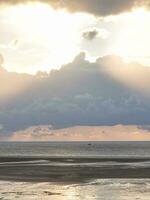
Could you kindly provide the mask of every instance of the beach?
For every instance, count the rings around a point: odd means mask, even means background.
[[[44,200],[48,199],[61,200],[79,200],[83,199],[90,200],[148,200],[150,193],[150,171],[149,142],[142,142],[138,143],[132,142],[91,142],[89,146],[89,142],[70,142],[66,143],[60,142],[53,143],[49,142],[45,143],[16,143],[2,142],[0,146],[0,199],[13,200],[17,199],[24,200],[35,199]]]
[[[7,200],[35,200],[50,200],[48,199],[57,200],[83,200],[81,199],[90,200],[148,200],[150,195],[150,179],[97,179],[87,183],[73,184],[57,184],[46,182],[38,183],[28,182],[0,181],[0,199]]]

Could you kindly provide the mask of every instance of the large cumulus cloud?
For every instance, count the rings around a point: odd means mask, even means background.
[[[16,4],[30,2],[38,2],[47,3],[54,7],[55,8],[65,8],[71,12],[85,12],[93,14],[99,16],[104,16],[118,14],[122,12],[129,11],[133,9],[134,7],[139,6],[145,6],[149,7],[149,1],[147,0],[81,0],[83,1],[79,0],[21,0],[23,1],[17,0],[1,0],[0,3],[3,4]]]
[[[125,124],[130,124],[145,125],[149,124],[150,106],[149,100],[150,96],[150,92],[149,88],[150,84],[150,68],[133,63],[128,64],[123,62],[120,57],[110,56],[99,58],[94,64],[87,61],[84,53],[80,53],[71,63],[63,66],[60,70],[53,70],[49,75],[39,76],[40,75],[34,76],[23,74],[12,73],[4,70],[0,70],[0,83],[2,90],[0,90],[0,124],[4,127],[1,133],[9,134],[11,132],[37,125],[51,124],[55,128],[59,128],[80,125],[102,125]]]

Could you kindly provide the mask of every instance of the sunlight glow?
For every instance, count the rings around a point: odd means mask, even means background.
[[[128,63],[128,64],[124,62],[123,61],[120,57],[114,56],[109,56],[109,59],[107,59],[107,62],[104,62],[103,65],[105,68],[105,72],[115,80],[118,82],[119,82],[132,90],[137,92],[141,94],[141,95],[145,97],[149,97],[150,96],[149,83],[149,76],[150,68],[148,67],[141,67],[141,65],[134,62]]]
[[[150,54],[149,55],[150,49],[150,42],[149,38],[150,32],[150,26],[148,25],[150,21],[150,13],[143,8],[142,8],[134,10],[132,13],[121,14],[123,15],[118,16],[116,20],[121,23],[120,24],[120,31],[119,29],[116,37],[116,41],[113,48],[114,49],[114,53],[128,60],[133,60],[138,61],[147,65],[146,60],[149,58]]]
[[[49,6],[45,4],[39,3],[34,4],[20,5],[7,8],[4,13],[8,17],[9,15],[8,23],[10,24],[11,28],[16,34],[16,38],[19,44],[18,50],[19,51],[18,56],[21,52],[24,54],[29,55],[29,56],[28,59],[22,60],[19,58],[17,59],[22,61],[22,70],[16,61],[15,70],[20,72],[25,70],[23,68],[25,66],[28,72],[33,73],[38,70],[37,61],[39,65],[43,67],[38,69],[40,70],[47,70],[51,68],[59,68],[59,66],[72,60],[72,59],[79,51],[79,45],[82,30],[86,27],[88,21],[88,25],[93,21],[93,17],[86,14],[72,14],[62,10],[54,10]],[[12,64],[7,62],[6,65],[8,68],[8,70],[11,70]],[[37,51],[36,50],[38,47],[40,50],[36,56]],[[29,54],[34,54],[32,56]],[[40,58],[40,65],[39,63]]]

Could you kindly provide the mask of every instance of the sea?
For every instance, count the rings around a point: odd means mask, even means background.
[[[109,157],[107,158],[114,157],[150,157],[150,142],[144,141],[146,142],[98,142],[93,141],[89,142],[0,142],[0,156],[39,156],[48,157],[46,156],[52,157],[56,156],[61,157],[79,157]]]
[[[56,200],[126,200],[150,200],[150,142],[98,142],[92,141],[90,142],[0,142],[0,199],[7,200],[19,199],[20,200],[49,200],[47,199]]]

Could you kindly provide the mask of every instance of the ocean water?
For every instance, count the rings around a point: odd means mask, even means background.
[[[137,200],[150,200],[150,142],[0,142],[0,199],[7,200],[49,200],[47,199],[56,200]],[[119,177],[121,173],[126,176],[122,178]],[[110,176],[115,174],[115,179]],[[106,178],[102,177],[105,173]],[[106,177],[109,173],[110,178]],[[132,179],[132,173],[135,173]],[[131,177],[127,177],[130,174]],[[142,176],[139,179],[138,176]]]
[[[63,157],[116,157],[149,157],[150,159],[150,142],[0,142],[0,156],[31,156],[56,157],[54,156]]]

